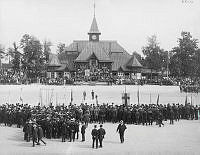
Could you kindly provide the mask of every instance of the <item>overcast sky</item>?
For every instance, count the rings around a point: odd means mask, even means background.
[[[130,54],[134,51],[141,53],[141,48],[147,44],[147,37],[154,34],[157,35],[160,46],[166,50],[169,50],[177,45],[177,38],[180,37],[181,31],[187,31],[191,32],[192,36],[200,40],[200,0],[96,0],[96,17],[99,29],[103,35],[99,36],[101,40],[117,40]],[[0,44],[3,44],[7,49],[14,41],[19,42],[23,34],[27,33],[36,37],[41,41],[46,39],[51,41],[54,46],[51,50],[55,52],[56,47],[59,42],[69,45],[74,40],[87,40],[88,38],[87,32],[89,31],[93,16],[93,6],[94,0],[0,0]]]

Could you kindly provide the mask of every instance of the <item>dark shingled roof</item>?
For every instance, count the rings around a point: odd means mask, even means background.
[[[134,67],[138,68],[142,67],[142,66],[135,56],[134,54],[128,62],[127,62],[126,66],[129,67]]]
[[[82,61],[87,61],[90,57],[90,56],[94,54],[97,58],[100,61],[107,62],[111,62],[109,55],[109,51],[107,51],[103,48],[102,44],[99,44],[99,42],[88,42],[87,44],[80,54],[75,61],[79,62]]]
[[[127,62],[131,57],[127,52],[122,52],[120,53],[112,53],[111,56],[111,60],[113,61],[112,68],[113,71],[119,71],[117,70],[121,67],[124,71],[128,71],[128,70],[125,65]]]
[[[103,47],[105,51],[110,52],[121,52],[119,53],[123,52],[127,52],[116,42],[118,41],[109,41],[104,40],[96,42],[101,45]],[[73,40],[73,44],[72,42],[67,48],[66,46],[65,51],[78,51],[80,54],[82,51],[86,46],[89,42],[88,40],[75,40],[74,42]]]

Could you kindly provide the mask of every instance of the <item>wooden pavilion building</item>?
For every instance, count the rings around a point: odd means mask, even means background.
[[[107,80],[111,78],[119,78],[124,79],[129,78],[138,78],[139,74],[141,77],[141,70],[142,66],[135,56],[128,53],[117,41],[109,40],[101,40],[100,38],[101,32],[99,31],[95,15],[94,15],[92,23],[90,29],[88,33],[88,40],[76,40],[67,47],[65,49],[61,54],[52,56],[49,62],[48,71],[48,78],[65,77],[72,78],[76,80],[83,80],[102,81]]]

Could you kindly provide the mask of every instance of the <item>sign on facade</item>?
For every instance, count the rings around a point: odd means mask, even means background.
[[[131,75],[132,79],[141,79],[141,73],[132,73]]]
[[[90,76],[90,71],[91,70],[87,69],[85,71],[85,76]]]

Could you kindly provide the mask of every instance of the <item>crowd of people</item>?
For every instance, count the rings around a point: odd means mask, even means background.
[[[179,80],[180,92],[196,93],[199,93],[200,91],[200,81],[199,83],[200,79],[199,78],[193,79],[187,78],[183,78],[185,79],[181,79]]]
[[[164,126],[163,121],[170,120],[170,124],[174,124],[174,121],[178,121],[181,119],[193,120],[194,119],[198,120],[200,108],[196,106],[189,104],[181,105],[183,104],[169,104],[165,105],[159,104],[142,104],[138,105],[134,104],[126,105],[115,105],[114,103],[108,104],[91,104],[83,103],[79,105],[73,104],[69,104],[68,106],[62,105],[52,106],[54,105],[45,106],[41,106],[38,104],[37,106],[33,106],[26,104],[4,104],[0,106],[0,123],[2,123],[6,126],[11,126],[14,124],[16,124],[18,128],[23,127],[24,135],[24,140],[30,141],[32,136],[33,142],[33,146],[35,146],[35,143],[39,145],[39,141],[41,141],[45,144],[42,140],[43,136],[49,139],[54,138],[61,138],[64,143],[66,139],[72,142],[79,138],[79,132],[81,128],[82,141],[85,141],[85,131],[89,123],[97,123],[102,124],[106,122],[117,123],[121,121],[127,124],[144,125],[151,125],[155,124],[159,126],[159,127]],[[123,142],[123,139],[120,141]]]

